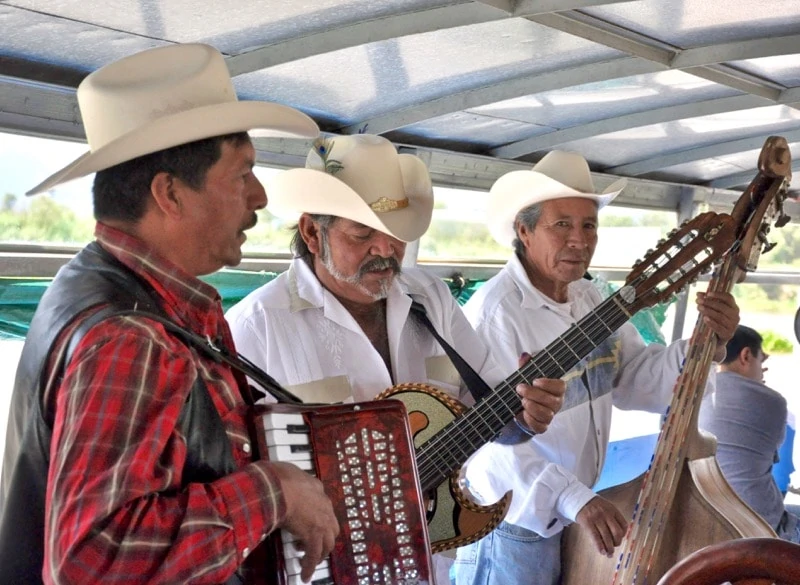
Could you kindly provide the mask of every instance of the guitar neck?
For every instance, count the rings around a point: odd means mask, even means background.
[[[422,490],[431,490],[464,464],[469,457],[482,446],[497,437],[504,427],[510,423],[521,410],[521,403],[515,389],[519,383],[528,383],[537,378],[560,378],[570,370],[621,326],[630,319],[634,311],[632,304],[625,300],[626,292],[625,288],[612,295],[558,338],[539,352],[521,368],[499,384],[491,394],[485,397],[463,415],[453,421],[417,450],[417,460]]]

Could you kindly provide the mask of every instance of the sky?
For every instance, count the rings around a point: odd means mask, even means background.
[[[17,194],[20,205],[24,205],[30,199],[24,198],[24,193],[61,168],[65,166],[86,152],[87,146],[82,143],[69,142],[5,133],[0,133],[0,198],[7,193]],[[67,205],[81,215],[91,216],[91,176],[58,186],[52,190],[53,197],[60,203]]]

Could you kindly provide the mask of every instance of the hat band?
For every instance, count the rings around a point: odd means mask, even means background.
[[[382,213],[402,209],[408,207],[409,201],[407,197],[399,200],[391,199],[384,196],[369,205],[372,210],[377,213]]]

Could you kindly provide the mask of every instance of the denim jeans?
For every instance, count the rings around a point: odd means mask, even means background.
[[[503,522],[491,533],[477,542],[458,549],[454,569],[456,585],[557,585],[560,579],[561,565],[560,559],[561,533],[546,539],[524,528]]]
[[[786,505],[784,514],[778,527],[776,532],[781,539],[790,541],[796,543],[800,543],[800,506],[796,505]]]

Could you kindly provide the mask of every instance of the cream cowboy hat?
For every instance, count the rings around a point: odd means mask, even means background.
[[[316,123],[306,115],[290,107],[264,102],[238,101],[224,58],[215,48],[202,44],[181,44],[143,51],[105,66],[87,76],[77,88],[77,97],[89,147],[89,151],[29,191],[27,195],[43,192],[57,185],[141,156],[179,145],[211,137],[262,128],[268,136],[315,137],[320,133]]]
[[[601,193],[595,192],[589,167],[585,159],[580,154],[561,151],[551,151],[540,160],[531,170],[513,171],[501,176],[490,189],[488,211],[488,228],[494,239],[502,245],[511,246],[515,238],[514,221],[519,211],[533,204],[554,199],[574,197],[590,199],[597,202],[598,208],[602,208],[614,199],[626,185],[626,179],[619,179]]]
[[[433,206],[433,191],[426,165],[416,156],[397,153],[392,143],[380,136],[359,134],[317,140],[308,155],[305,168],[292,169],[279,174],[267,184],[271,212],[281,217],[295,219],[303,213],[332,215],[345,218],[368,226],[406,242],[416,240],[424,234],[430,223]]]

